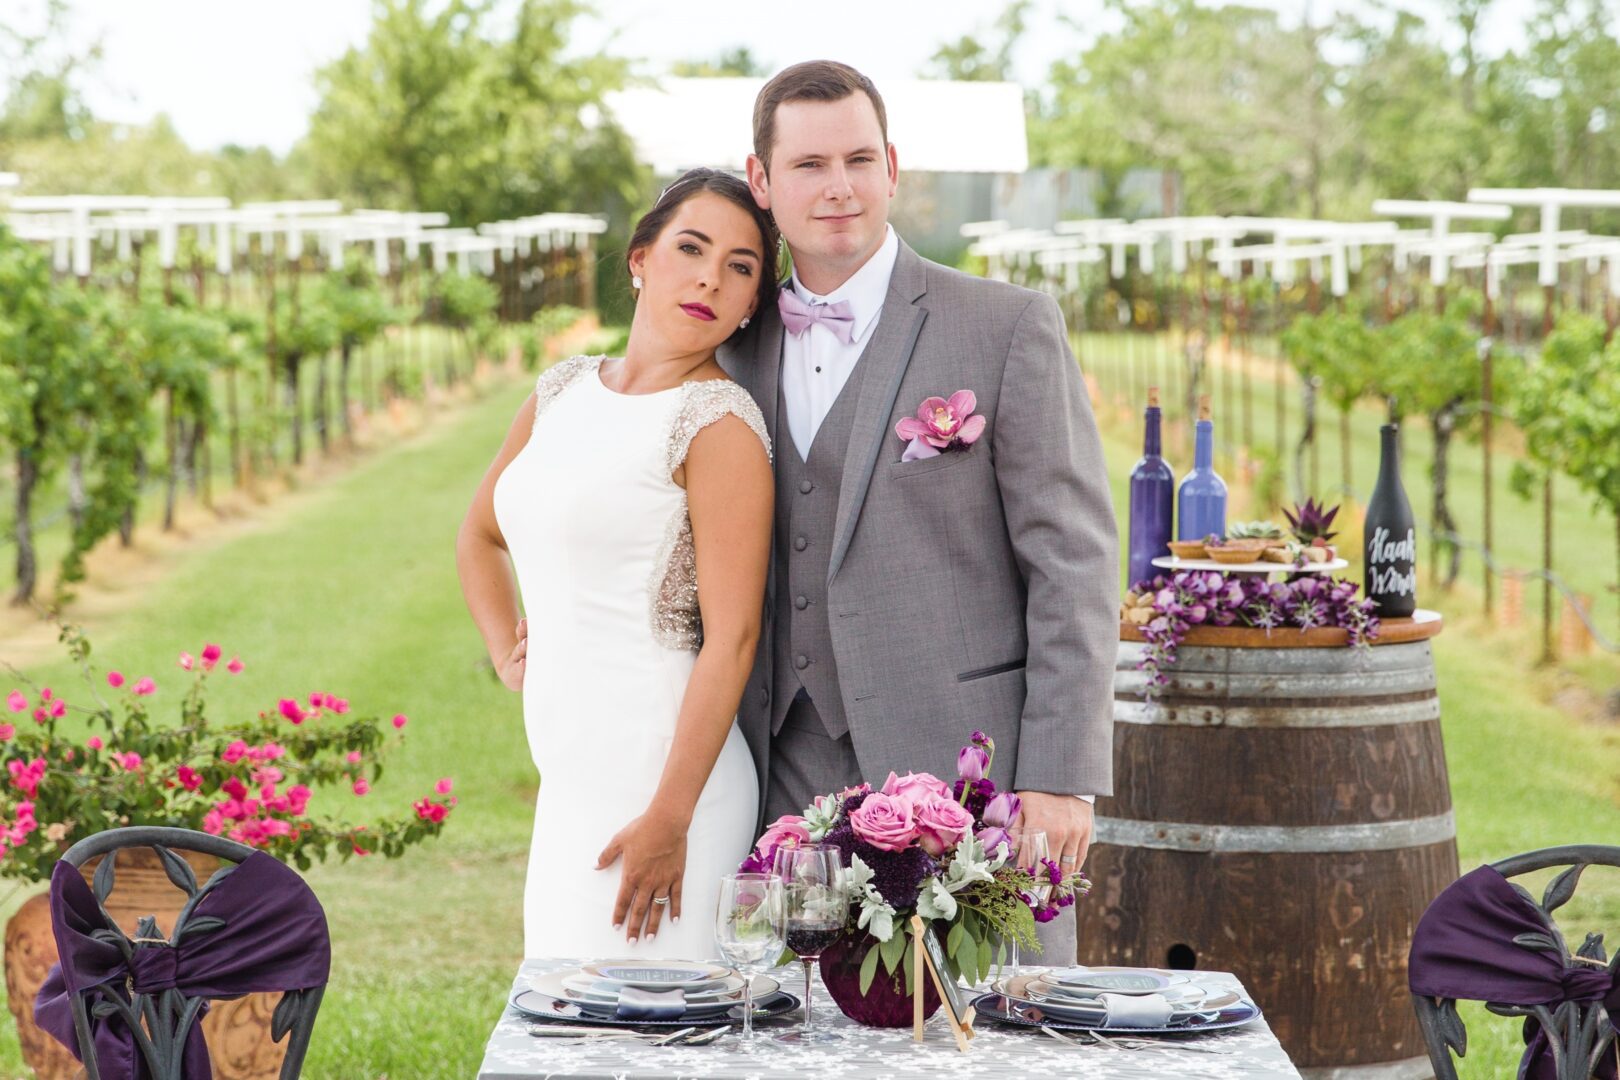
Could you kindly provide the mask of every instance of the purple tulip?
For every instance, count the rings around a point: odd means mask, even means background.
[[[977,746],[970,745],[962,748],[958,757],[958,772],[961,779],[975,781],[983,778],[989,765],[989,755]]]
[[[1006,829],[1001,827],[989,826],[978,830],[975,835],[983,847],[987,856],[994,857],[998,847],[1004,846],[1004,855],[1010,857],[1013,849],[1012,840]]]
[[[1021,798],[1014,792],[1001,792],[991,799],[984,811],[982,818],[986,825],[1004,829],[1012,827],[1021,815]]]

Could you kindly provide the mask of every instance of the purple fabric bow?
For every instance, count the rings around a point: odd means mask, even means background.
[[[812,324],[819,323],[835,334],[846,346],[852,344],[854,337],[854,315],[850,303],[845,300],[829,304],[811,305],[799,298],[792,288],[782,288],[778,294],[778,305],[783,324],[789,332],[796,336],[804,334]]]
[[[1514,938],[1528,933],[1550,937],[1548,926],[1535,906],[1513,888],[1500,871],[1484,865],[1455,881],[1431,903],[1415,929],[1409,964],[1409,986],[1413,994],[1426,997],[1486,1001],[1512,1005],[1554,1007],[1563,1002],[1602,1002],[1612,1023],[1620,1013],[1620,986],[1605,968],[1567,960],[1556,947],[1537,949],[1514,944]],[[1545,1032],[1535,1024],[1535,1033],[1528,1043],[1518,1074],[1521,1080],[1556,1080],[1554,1056]],[[1617,1076],[1613,1056],[1608,1054],[1594,1075],[1610,1078]]]
[[[155,993],[174,987],[191,997],[232,998],[250,993],[308,989],[326,984],[330,965],[330,945],[325,914],[313,892],[297,873],[263,852],[254,852],[234,868],[222,869],[204,885],[186,923],[210,916],[223,920],[223,927],[183,935],[178,946],[138,945],[128,965],[118,944],[91,936],[100,929],[122,933],[103,910],[77,867],[58,861],[50,885],[51,920],[61,962],[52,967],[35,1001],[35,1022],[82,1060],[71,1009],[72,994],[107,983],[121,998],[127,977],[136,993]],[[144,1080],[151,1076],[134,1034],[117,1015],[90,1021],[101,1076]],[[199,1017],[186,1034],[182,1075],[187,1080],[210,1080],[211,1067]]]

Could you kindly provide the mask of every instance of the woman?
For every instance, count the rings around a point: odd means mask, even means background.
[[[759,636],[772,515],[770,452],[762,416],[744,389],[724,377],[714,352],[765,303],[774,303],[777,233],[741,180],[713,170],[693,170],[665,190],[631,237],[626,265],[638,297],[624,358],[574,357],[543,373],[480,486],[457,539],[457,562],[464,595],[504,685],[522,692],[530,751],[542,775],[524,902],[526,956],[714,956],[712,922],[720,875],[733,871],[752,843],[759,794],[752,760],[734,718]],[[529,617],[519,618],[519,588]]]

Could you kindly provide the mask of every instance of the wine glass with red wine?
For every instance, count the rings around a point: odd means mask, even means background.
[[[845,929],[849,906],[844,887],[844,870],[840,851],[836,846],[807,845],[795,848],[781,848],[776,852],[774,871],[782,878],[786,923],[785,945],[804,963],[804,1024],[801,1029],[778,1036],[778,1041],[796,1044],[842,1042],[844,1037],[836,1032],[814,1028],[812,1002],[812,969],[823,951],[839,938]]]

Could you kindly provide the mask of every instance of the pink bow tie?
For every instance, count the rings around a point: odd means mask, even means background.
[[[850,305],[846,300],[829,304],[811,305],[799,298],[792,288],[783,288],[778,295],[779,311],[784,325],[789,332],[796,336],[803,335],[813,323],[820,323],[847,345],[853,344],[854,332],[854,316]]]

